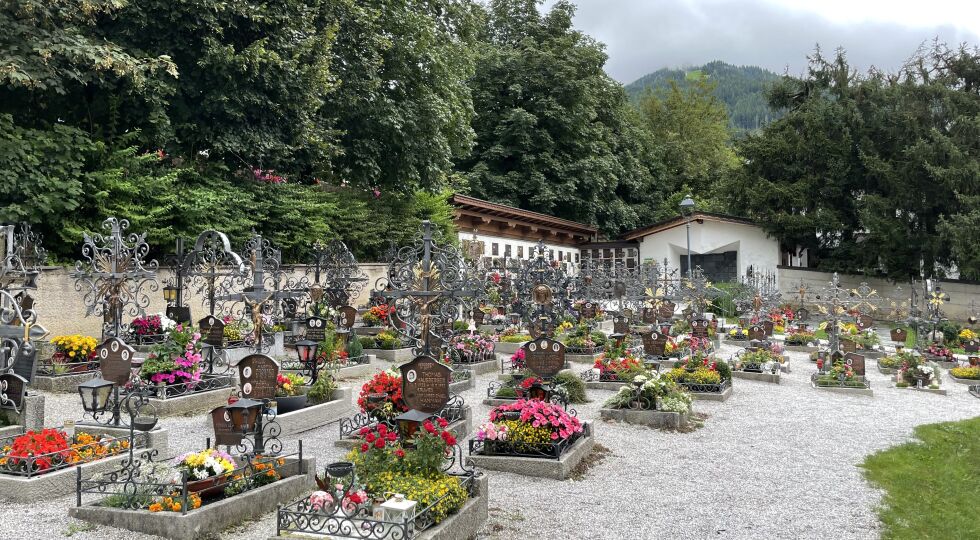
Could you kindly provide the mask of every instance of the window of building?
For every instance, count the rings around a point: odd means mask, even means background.
[[[498,243],[492,243],[492,256],[498,256],[499,254],[499,247]]]
[[[517,257],[519,258],[523,258],[524,256],[524,246],[518,244],[517,249]]]
[[[509,245],[505,245],[504,252],[504,256],[507,257],[511,257],[511,250],[512,246],[508,244]]]

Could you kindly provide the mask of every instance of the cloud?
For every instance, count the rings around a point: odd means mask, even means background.
[[[819,14],[761,0],[751,0],[734,2],[721,0],[575,0],[578,9],[575,19],[576,27],[605,44],[609,55],[606,70],[615,79],[627,83],[659,68],[702,64],[716,59],[739,65],[758,65],[780,73],[800,74],[806,69],[806,58],[818,43],[827,55],[839,46],[846,48],[851,65],[862,70],[874,66],[888,70],[897,69],[923,43],[937,37],[951,45],[980,42],[976,33],[957,25],[955,11],[950,13],[948,24],[915,27],[892,21],[885,15],[876,20],[864,17],[860,20],[833,22]],[[919,4],[919,9],[932,10],[934,6]],[[554,4],[554,0],[547,0],[544,10]]]

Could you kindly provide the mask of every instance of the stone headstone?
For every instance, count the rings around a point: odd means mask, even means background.
[[[485,316],[485,313],[479,308],[474,308],[473,311],[473,319],[476,326],[483,325]]]
[[[799,308],[795,313],[795,321],[805,321],[809,319],[809,311],[805,308]]]
[[[656,356],[665,356],[665,347],[667,343],[667,335],[657,332],[650,332],[642,334],[642,340],[644,348],[644,354]]]
[[[220,318],[210,315],[200,320],[198,324],[202,339],[202,343],[210,345],[217,348],[222,348],[224,340],[224,332],[225,324]]]
[[[100,370],[103,378],[119,386],[123,386],[128,383],[132,375],[132,363],[136,350],[117,337],[109,337],[95,350],[100,363]]]
[[[657,311],[653,308],[646,307],[642,309],[641,319],[644,324],[655,324],[657,321]]]
[[[765,330],[763,326],[758,324],[756,324],[749,327],[748,334],[748,338],[751,340],[764,340],[766,336]]]
[[[276,393],[279,370],[278,364],[269,356],[262,354],[252,354],[242,359],[238,364],[239,375],[242,397],[255,400],[274,399]]]
[[[856,375],[864,377],[866,373],[865,360],[865,356],[851,352],[845,355],[844,359],[846,364],[850,366]]]
[[[691,333],[692,337],[702,339],[708,339],[709,335],[708,328],[709,330],[709,322],[704,319],[696,319],[691,322],[691,326],[692,330]]]
[[[661,320],[668,320],[672,318],[677,305],[672,302],[664,302],[659,306],[658,311],[658,315]]]
[[[562,343],[543,336],[522,345],[525,352],[525,366],[540,378],[551,378],[558,374],[565,367],[565,347]]]
[[[450,398],[450,380],[452,369],[430,357],[424,356],[419,356],[400,367],[402,378],[402,395],[406,405],[411,409],[415,409],[425,413],[435,414],[442,410]]]
[[[232,422],[230,413],[223,405],[212,410],[210,414],[211,416],[215,439],[215,446],[236,446],[242,442],[243,438],[241,431],[235,430]]]
[[[26,394],[27,380],[19,375],[8,372],[0,376],[0,407],[13,408],[19,410],[22,408]]]
[[[192,321],[190,307],[186,306],[168,306],[166,309],[166,316],[178,323],[184,324],[188,324]]]
[[[855,342],[847,339],[840,339],[840,344],[841,350],[847,353],[852,353],[857,351],[857,347]]]
[[[613,334],[627,335],[630,331],[629,319],[624,316],[618,315],[613,318]]]
[[[327,320],[319,317],[311,317],[306,320],[304,338],[308,340],[318,342],[316,343],[322,342],[325,338],[325,330],[327,326]]]
[[[590,319],[594,318],[597,314],[596,304],[592,302],[584,302],[581,306],[579,313],[580,319]]]
[[[964,344],[964,348],[965,352],[976,352],[980,351],[980,341],[974,340],[970,340]]]
[[[348,305],[338,308],[339,316],[338,315],[339,323],[339,327],[348,331],[352,329],[355,323],[357,312],[356,308]]]
[[[774,326],[775,326],[773,322],[768,320],[761,323],[761,324],[765,332],[766,336],[772,336],[774,331]]]

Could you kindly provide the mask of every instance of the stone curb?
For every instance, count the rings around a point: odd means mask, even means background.
[[[334,421],[345,415],[351,407],[351,387],[342,387],[334,390],[331,401],[326,402],[277,416],[276,420],[282,428],[281,436],[293,435],[321,427]]]
[[[536,477],[550,478],[560,480],[566,479],[574,468],[590,453],[595,443],[595,435],[589,434],[582,437],[577,441],[558,459],[503,456],[487,456],[471,454],[466,458],[467,466],[473,466],[485,470],[492,470]]]
[[[749,372],[736,370],[732,370],[732,374],[733,378],[779,384],[780,382],[780,373],[765,373]]]
[[[96,371],[83,373],[62,375],[58,376],[48,376],[36,375],[29,385],[31,387],[38,390],[55,393],[76,393],[78,385],[96,377]]]
[[[600,411],[600,417],[605,420],[641,425],[653,428],[658,428],[677,429],[687,426],[689,419],[689,413],[684,413],[670,412],[651,410],[639,410],[602,408]]]

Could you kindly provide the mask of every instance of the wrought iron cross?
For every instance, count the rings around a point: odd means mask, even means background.
[[[829,340],[831,352],[836,352],[840,350],[839,333],[839,327],[842,317],[848,313],[848,303],[849,291],[840,287],[839,275],[835,272],[829,285],[816,296],[816,306],[826,322],[826,330]]]
[[[150,302],[148,294],[160,289],[155,277],[159,266],[156,260],[145,262],[145,258],[149,251],[149,246],[145,240],[146,234],[131,233],[124,237],[124,233],[129,226],[128,220],[111,217],[103,221],[103,229],[109,231],[109,235],[85,233],[82,253],[84,260],[76,261],[74,271],[70,274],[75,280],[76,291],[85,291],[83,300],[87,308],[86,315],[103,315],[103,335],[119,337],[128,326],[121,320],[125,311],[134,316],[143,315]]]
[[[396,330],[414,343],[413,352],[418,356],[427,356],[439,359],[445,339],[441,333],[441,327],[452,324],[459,316],[460,306],[465,298],[474,297],[483,289],[481,282],[474,277],[475,273],[467,264],[461,253],[451,245],[440,245],[437,241],[439,236],[427,219],[421,226],[421,237],[413,245],[400,248],[389,266],[386,279],[390,288],[384,293],[395,306],[394,318]]]
[[[688,303],[693,315],[693,319],[698,319],[703,318],[704,313],[710,304],[711,300],[719,295],[720,291],[711,284],[704,275],[700,266],[695,266],[694,270],[690,274],[683,282],[683,287],[682,298]]]
[[[301,286],[309,294],[312,301],[314,314],[319,315],[321,299],[326,298],[328,305],[338,307],[348,304],[352,296],[357,297],[368,277],[360,269],[352,253],[342,241],[334,239],[327,243],[318,241],[312,245],[312,260],[306,271],[307,278]],[[312,271],[312,283],[309,282],[309,276]]]
[[[533,323],[548,321],[554,328],[559,312],[563,312],[569,297],[569,293],[571,286],[571,281],[565,274],[560,264],[556,265],[546,257],[548,247],[540,240],[535,249],[535,257],[522,266],[520,274],[515,281],[515,287],[521,299],[520,306],[521,314],[529,325]],[[527,299],[535,306],[533,309],[528,306]]]

